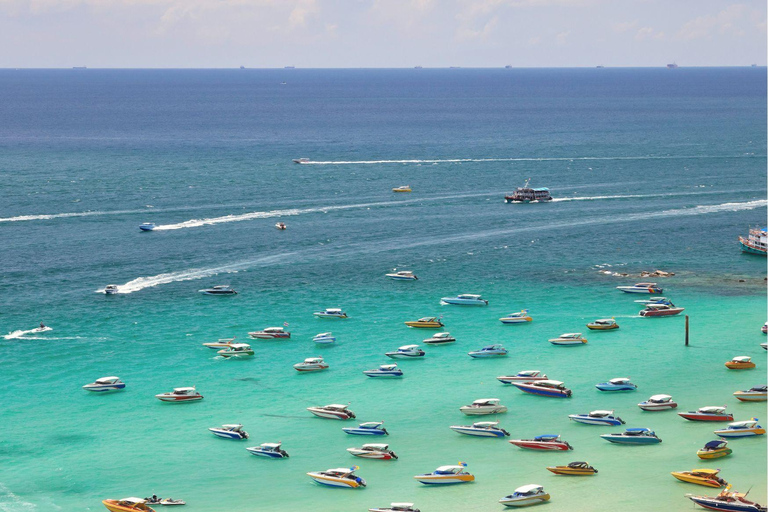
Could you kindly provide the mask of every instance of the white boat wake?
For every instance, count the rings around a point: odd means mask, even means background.
[[[494,158],[465,158],[443,159],[401,159],[363,160],[315,161],[311,160],[298,162],[302,165],[347,165],[394,164],[423,164],[479,162],[518,162],[561,161],[596,161],[635,160],[664,160],[726,158],[764,158],[764,155],[743,155],[721,156],[700,155],[696,156],[642,155],[640,156],[611,156],[604,157],[592,156],[570,157],[538,157]]]
[[[13,331],[2,337],[7,340],[24,338],[25,339],[40,339],[40,338],[33,338],[26,335],[33,334],[37,334],[53,330],[51,327],[46,326],[42,328],[39,327],[34,329],[28,330],[19,330]],[[48,338],[41,338],[46,340]]]

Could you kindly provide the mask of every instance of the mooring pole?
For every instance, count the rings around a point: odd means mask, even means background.
[[[685,317],[685,346],[689,346],[689,317],[687,314]]]

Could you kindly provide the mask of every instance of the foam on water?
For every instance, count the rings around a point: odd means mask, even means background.
[[[45,338],[35,338],[26,336],[30,334],[35,334],[49,331],[54,330],[50,327],[47,326],[43,328],[38,328],[27,330],[19,330],[13,331],[2,337],[7,340],[24,338],[25,339],[47,339]]]
[[[311,160],[298,162],[302,165],[348,165],[359,164],[363,165],[382,164],[420,164],[424,163],[433,164],[437,163],[494,162],[535,162],[558,161],[589,161],[638,160],[664,160],[742,158],[764,158],[764,155],[736,155],[728,156],[706,155],[689,156],[667,155],[641,155],[639,156],[608,156],[604,157],[594,156],[562,157],[521,157],[499,158],[466,158],[444,159],[404,159],[360,160],[316,161]]]

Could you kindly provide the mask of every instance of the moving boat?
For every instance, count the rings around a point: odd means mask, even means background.
[[[513,376],[500,376],[496,379],[505,384],[510,384],[514,382],[529,382],[546,380],[548,379],[546,375],[537,370],[532,371],[526,370],[527,371],[522,371]]]
[[[417,328],[432,328],[439,329],[445,325],[436,317],[423,317],[416,321],[406,321],[405,324],[410,327]]]
[[[599,383],[594,386],[601,391],[633,391],[637,389],[637,386],[631,382],[629,378],[614,378],[607,381],[609,382]]]
[[[451,429],[458,433],[468,435],[480,437],[496,437],[501,438],[510,436],[509,432],[499,427],[498,428],[499,422],[476,422],[469,426],[450,426]]]
[[[452,343],[457,340],[451,336],[449,332],[435,333],[432,337],[423,340],[423,343],[427,344],[436,345]]]
[[[219,339],[215,342],[204,343],[203,346],[207,347],[211,349],[220,349],[229,347],[236,343],[235,337],[231,337],[233,338]]]
[[[502,323],[507,324],[518,324],[531,322],[532,318],[528,314],[529,310],[525,309],[519,312],[513,313],[499,319]]]
[[[619,325],[612,317],[611,319],[598,319],[586,325],[590,330],[613,330],[619,328]]]
[[[346,427],[341,429],[346,433],[352,435],[367,435],[380,436],[389,434],[387,430],[383,426],[383,422],[367,422],[358,424],[358,427]]]
[[[734,422],[729,424],[725,429],[715,430],[714,433],[721,437],[731,438],[750,437],[765,434],[765,430],[757,423],[757,418],[752,418],[751,420]]]
[[[497,357],[506,356],[509,352],[500,344],[495,344],[493,345],[486,346],[478,350],[469,352],[468,355],[474,358],[478,358]]]
[[[547,340],[554,345],[571,346],[578,345],[582,345],[587,343],[587,339],[582,337],[582,333],[565,333],[556,338],[551,339]]]
[[[263,443],[256,447],[247,447],[246,450],[253,455],[268,458],[277,459],[289,457],[288,453],[281,449],[281,443]]]
[[[546,435],[540,435],[533,438],[535,439],[525,439],[509,440],[510,443],[522,448],[535,450],[562,451],[573,450],[573,447],[567,442],[562,440],[559,435],[551,434]]]
[[[178,403],[198,401],[204,398],[202,395],[197,392],[195,387],[182,387],[180,388],[176,388],[171,392],[155,395],[156,398],[164,402],[169,402]]]
[[[552,380],[540,380],[542,381],[526,382],[509,382],[514,386],[524,392],[541,396],[563,398],[571,397],[572,391],[564,386],[563,382]]]
[[[721,471],[718,469],[694,469],[690,471],[685,471],[671,472],[671,475],[677,479],[684,482],[692,483],[704,486],[717,488],[727,486],[729,483],[716,475]]]
[[[406,345],[398,348],[397,351],[386,352],[385,355],[391,358],[396,359],[401,359],[416,358],[423,357],[426,353],[417,345]]]
[[[404,185],[392,189],[393,192],[397,193],[408,192],[412,192],[412,188],[408,185]]]
[[[120,291],[118,285],[112,284],[105,286],[104,293],[107,295],[111,295],[116,294]]]
[[[508,411],[507,407],[500,404],[500,399],[496,398],[484,398],[482,399],[477,399],[471,404],[460,407],[459,410],[466,415],[485,415],[505,413]]]
[[[243,430],[243,425],[239,424],[226,424],[219,427],[208,428],[216,436],[227,439],[241,440],[250,438],[249,437],[248,433]]]
[[[286,331],[283,327],[269,327],[260,331],[248,332],[249,336],[253,339],[280,339],[284,338],[286,339],[291,337],[291,333]]]
[[[745,356],[737,356],[730,361],[725,363],[725,366],[729,369],[751,369],[756,367],[755,363],[751,362],[751,357]]]
[[[671,301],[665,297],[658,296],[656,297],[651,297],[647,299],[636,300],[633,302],[645,305],[650,304],[663,304],[672,305]]]
[[[656,411],[676,408],[678,404],[672,400],[671,395],[662,394],[658,394],[650,397],[649,399],[638,404],[638,407],[645,411]]]
[[[332,343],[336,341],[336,337],[333,336],[331,332],[326,332],[324,333],[320,333],[313,337],[313,342],[320,344],[328,344]]]
[[[397,455],[393,451],[389,450],[389,446],[386,444],[364,444],[359,448],[348,448],[347,451],[351,454],[358,457],[369,459],[387,460],[398,459]]]
[[[730,492],[729,488],[725,488],[716,497],[700,496],[685,494],[689,499],[702,507],[710,510],[738,512],[766,512],[766,507],[746,499],[747,493]]]
[[[311,358],[306,358],[303,362],[292,365],[294,369],[300,372],[313,372],[325,370],[329,368],[329,365],[324,361],[322,357],[315,357]]]
[[[228,347],[218,351],[217,354],[223,357],[228,358],[245,358],[254,356],[255,352],[250,345],[242,343],[237,343],[231,345]]]
[[[355,414],[348,409],[348,405],[334,404],[329,405],[308,407],[307,410],[318,417],[329,419],[347,420],[356,418]]]
[[[547,467],[546,469],[555,474],[561,475],[584,476],[594,475],[598,473],[598,470],[591,466],[586,462],[572,462],[565,466],[561,466]]]
[[[748,237],[739,236],[739,240],[742,252],[764,256],[768,255],[768,228],[750,228]]]
[[[509,194],[504,197],[506,203],[528,203],[549,202],[553,199],[548,188],[533,188],[529,187],[530,177],[525,183],[523,187],[518,187],[515,191]]]
[[[217,285],[210,288],[198,290],[201,293],[208,295],[235,295],[238,293],[229,285]]]
[[[314,481],[320,484],[333,487],[350,488],[363,488],[367,485],[365,480],[355,475],[354,471],[359,470],[358,465],[351,468],[339,468],[316,472],[311,472],[307,473]]]
[[[339,308],[326,308],[324,311],[314,312],[314,316],[321,318],[335,318],[344,319],[348,318],[347,314],[343,310]]]
[[[768,386],[764,385],[760,386],[753,387],[748,390],[739,391],[732,393],[738,400],[748,402],[753,402],[766,401],[768,398]]]
[[[544,490],[542,486],[534,484],[529,484],[518,488],[511,494],[504,497],[499,500],[500,503],[508,507],[521,507],[539,504],[547,501],[550,499],[550,495]]]
[[[663,289],[655,283],[638,283],[631,286],[620,286],[616,287],[617,289],[627,293],[659,294],[663,293]]]
[[[651,317],[674,316],[680,314],[685,308],[676,307],[672,304],[648,304],[645,309],[639,312],[639,315],[643,317]]]
[[[302,164],[310,162],[310,159],[305,157],[301,157],[303,158],[297,158],[292,160],[294,164],[295,163],[298,164]]]
[[[110,376],[108,377],[103,377],[98,379],[92,383],[87,384],[83,386],[83,389],[92,392],[109,392],[125,389],[125,383],[115,376]]]
[[[431,473],[417,475],[413,478],[421,483],[429,485],[443,485],[467,483],[474,481],[475,476],[463,470],[468,464],[461,462],[457,465],[453,465],[441,466]]]
[[[612,443],[621,444],[630,444],[634,445],[649,444],[657,444],[663,441],[654,434],[656,433],[647,428],[627,428],[624,433],[612,434],[603,434],[600,437]]]
[[[398,271],[398,272],[386,274],[386,276],[393,280],[418,280],[418,277],[411,271]]]
[[[710,459],[722,458],[732,453],[732,449],[727,447],[727,441],[720,439],[707,442],[703,448],[697,451],[697,456],[701,459],[705,460]]]
[[[139,229],[143,231],[152,231],[156,229],[156,225],[153,223],[144,223],[140,224]]]
[[[374,378],[386,378],[403,377],[403,371],[398,368],[396,364],[386,364],[384,365],[380,365],[378,369],[365,370],[363,372],[366,376]]]
[[[287,228],[286,224],[282,222],[278,222],[275,224],[275,228],[279,230],[286,230]]]
[[[618,426],[626,423],[621,418],[613,415],[614,411],[612,410],[597,410],[589,412],[588,414],[575,414],[569,415],[569,419],[580,423],[592,425],[605,425]]]
[[[398,503],[392,502],[389,507],[379,508],[371,508],[367,510],[370,512],[420,512],[420,510],[415,508],[413,503]]]
[[[138,511],[145,512],[155,512],[155,510],[147,505],[146,504],[146,500],[135,497],[130,497],[117,500],[115,499],[106,499],[102,501],[105,507],[111,512],[134,512]]]
[[[697,409],[697,411],[683,412],[678,413],[678,415],[688,420],[695,421],[733,421],[733,415],[725,412],[727,408],[724,406],[708,406]]]
[[[479,295],[473,294],[461,294],[455,297],[445,297],[441,298],[441,302],[445,304],[458,305],[481,306],[488,305],[488,301],[484,299]]]

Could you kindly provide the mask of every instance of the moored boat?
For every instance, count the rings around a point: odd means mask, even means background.
[[[524,392],[541,396],[561,398],[567,398],[572,396],[572,391],[564,386],[563,382],[552,380],[540,380],[542,381],[524,382],[511,382],[512,385]]]
[[[218,351],[217,350],[217,354],[225,358],[246,358],[254,356],[255,352],[250,345],[243,343],[237,343],[231,345],[228,347]]]
[[[397,272],[386,274],[386,276],[393,280],[418,280],[418,277],[411,271],[397,271]]]
[[[587,343],[587,339],[582,337],[582,333],[566,333],[562,334],[556,338],[551,339],[547,340],[554,345],[567,346],[571,346],[582,345]]]
[[[738,356],[729,361],[724,364],[729,369],[752,369],[756,367],[755,363],[751,362],[751,357],[745,356]]]
[[[721,471],[718,469],[694,469],[689,471],[679,471],[671,472],[672,476],[681,481],[709,487],[717,488],[726,486],[729,484],[724,480],[716,475]]]
[[[595,410],[585,414],[575,414],[569,415],[569,419],[580,423],[592,425],[607,425],[616,426],[626,424],[621,418],[613,415],[614,411],[612,410]]]
[[[678,413],[679,416],[691,421],[733,421],[733,415],[725,412],[726,410],[726,406],[708,406],[700,408],[696,411],[682,412]]]
[[[757,402],[766,401],[768,398],[768,386],[763,385],[753,387],[748,390],[737,391],[732,394],[739,400],[747,402]]]
[[[209,288],[198,290],[201,293],[208,295],[236,295],[238,292],[233,289],[230,285],[217,285]]]
[[[127,497],[129,498],[117,499],[106,499],[102,501],[103,505],[111,512],[134,512],[138,511],[143,512],[155,512],[155,510],[146,504],[146,500],[135,497]]]
[[[703,460],[721,458],[729,455],[732,453],[732,449],[727,446],[727,441],[722,439],[706,442],[704,447],[697,451],[697,456]]]
[[[725,429],[715,430],[714,433],[720,437],[731,438],[751,437],[765,434],[765,430],[758,423],[757,417],[750,420],[734,422],[730,423]]]
[[[650,397],[649,399],[638,404],[638,407],[645,411],[656,411],[676,408],[678,404],[672,400],[671,395],[662,394],[658,394]]]
[[[488,305],[488,301],[484,299],[479,295],[473,294],[461,294],[455,297],[445,297],[441,298],[441,302],[445,304],[458,305],[479,306],[483,306]]]
[[[474,400],[472,404],[466,405],[459,408],[460,411],[466,415],[485,415],[506,413],[508,408],[500,403],[500,399],[496,398],[483,398],[481,399]]]
[[[101,377],[93,382],[82,386],[82,389],[93,392],[110,392],[124,389],[126,385],[117,376]]]
[[[519,312],[513,313],[499,319],[502,323],[507,324],[519,324],[528,323],[532,321],[532,317],[529,316],[529,310],[525,309]]]
[[[598,319],[585,325],[591,330],[610,330],[619,329],[619,324],[612,317],[611,319]]]
[[[674,306],[673,304],[648,304],[645,309],[639,312],[640,317],[655,317],[674,316],[679,314],[685,309],[683,308]]]
[[[460,426],[458,425],[450,426],[451,429],[458,433],[478,437],[495,437],[500,438],[507,437],[511,434],[505,430],[499,427],[499,421],[493,422],[476,422],[468,426]]]
[[[658,294],[663,293],[663,289],[655,283],[636,283],[635,285],[629,286],[619,286],[615,288],[619,290],[626,293]]]
[[[395,359],[406,359],[419,358],[424,357],[425,353],[419,346],[420,345],[407,345],[399,347],[396,351],[387,352],[384,354],[388,357]]]
[[[310,358],[306,358],[303,362],[292,365],[294,369],[300,372],[315,372],[325,370],[329,368],[329,366],[322,357],[314,357]]]
[[[281,443],[263,443],[256,447],[247,447],[246,450],[253,455],[268,458],[274,459],[289,458],[289,454],[281,448]]]
[[[204,344],[202,345],[211,349],[220,349],[229,347],[234,344],[237,343],[235,337],[231,338],[219,339],[215,342],[202,343]]]
[[[349,316],[342,309],[338,308],[327,308],[323,311],[314,312],[313,315],[318,318],[322,318],[333,319],[335,318],[340,319],[345,319]]]
[[[183,387],[179,388],[176,388],[171,392],[155,395],[155,397],[161,401],[166,402],[177,403],[192,402],[201,400],[204,398],[201,394],[197,392],[195,387]]]
[[[469,356],[475,358],[479,358],[498,357],[507,356],[508,352],[501,344],[495,344],[486,346],[476,351],[472,351],[468,353]]]
[[[452,343],[456,341],[455,337],[451,336],[449,332],[441,332],[435,334],[431,337],[423,340],[423,343],[430,345],[439,345]]]
[[[633,391],[637,389],[637,385],[631,382],[629,378],[620,378],[615,378],[611,379],[607,382],[595,384],[596,388],[602,391]]]
[[[535,484],[530,484],[519,487],[511,494],[500,499],[499,502],[505,506],[510,507],[520,507],[534,505],[544,503],[550,499],[550,495],[544,490],[542,486]]]
[[[463,469],[468,465],[462,462],[457,465],[453,465],[441,466],[431,473],[417,475],[413,477],[421,483],[429,485],[443,485],[467,483],[475,480],[474,476]]]
[[[537,370],[527,370],[518,372],[516,375],[510,376],[500,376],[496,379],[505,384],[510,384],[514,382],[532,382],[537,381],[548,380],[548,377],[544,374]]]
[[[689,499],[700,506],[710,510],[734,512],[766,512],[766,507],[746,499],[747,493],[731,492],[729,487],[721,491],[716,497],[700,496],[685,494]]]
[[[331,332],[327,332],[323,333],[319,333],[313,337],[313,342],[320,344],[330,344],[336,342],[336,337],[333,336]]]
[[[564,466],[547,467],[546,469],[554,474],[574,476],[588,476],[597,474],[598,470],[591,466],[586,462],[572,462]]]
[[[739,236],[739,240],[742,252],[764,256],[768,255],[768,228],[750,228],[749,231],[748,237]]]
[[[392,502],[389,507],[383,507],[371,508],[367,510],[370,512],[420,512],[420,509],[414,508],[414,503],[396,502]]]
[[[562,440],[559,435],[553,434],[535,436],[533,439],[518,439],[508,441],[512,444],[525,449],[552,451],[562,451],[573,450],[573,447],[567,442]]]
[[[336,404],[328,404],[330,405],[308,407],[307,410],[316,416],[328,419],[332,419],[347,420],[356,418],[355,414],[348,409],[348,405]]]
[[[247,334],[253,339],[286,339],[291,337],[291,333],[287,331],[282,327],[268,327],[262,330],[250,332]]]
[[[324,471],[312,472],[307,473],[314,481],[320,484],[332,487],[351,488],[364,488],[366,485],[366,481],[360,477],[356,476],[354,472],[359,469],[358,465],[350,468],[341,468],[329,469]]]
[[[436,317],[423,317],[416,321],[406,321],[405,324],[410,327],[417,328],[429,328],[438,329],[444,326],[441,320]]]
[[[409,185],[404,185],[402,186],[396,187],[392,189],[392,192],[398,193],[411,192],[413,191]]]
[[[403,376],[403,371],[398,368],[396,364],[384,364],[386,365],[381,365],[376,369],[366,370],[362,372],[367,376],[374,378],[394,378]]]
[[[226,424],[219,427],[208,428],[215,436],[227,439],[241,440],[250,438],[247,432],[243,430],[243,425],[239,424]]]
[[[356,427],[345,427],[341,429],[346,433],[352,435],[362,435],[381,436],[390,434],[383,426],[383,422],[364,422],[366,423],[361,423]]]
[[[368,444],[364,444],[359,448],[347,448],[348,453],[361,458],[383,460],[387,460],[398,459],[398,458],[394,451],[390,450],[387,444],[372,443]]]
[[[612,443],[619,444],[641,445],[650,444],[657,444],[663,442],[653,431],[647,428],[627,428],[625,432],[614,434],[603,434],[600,437]]]

